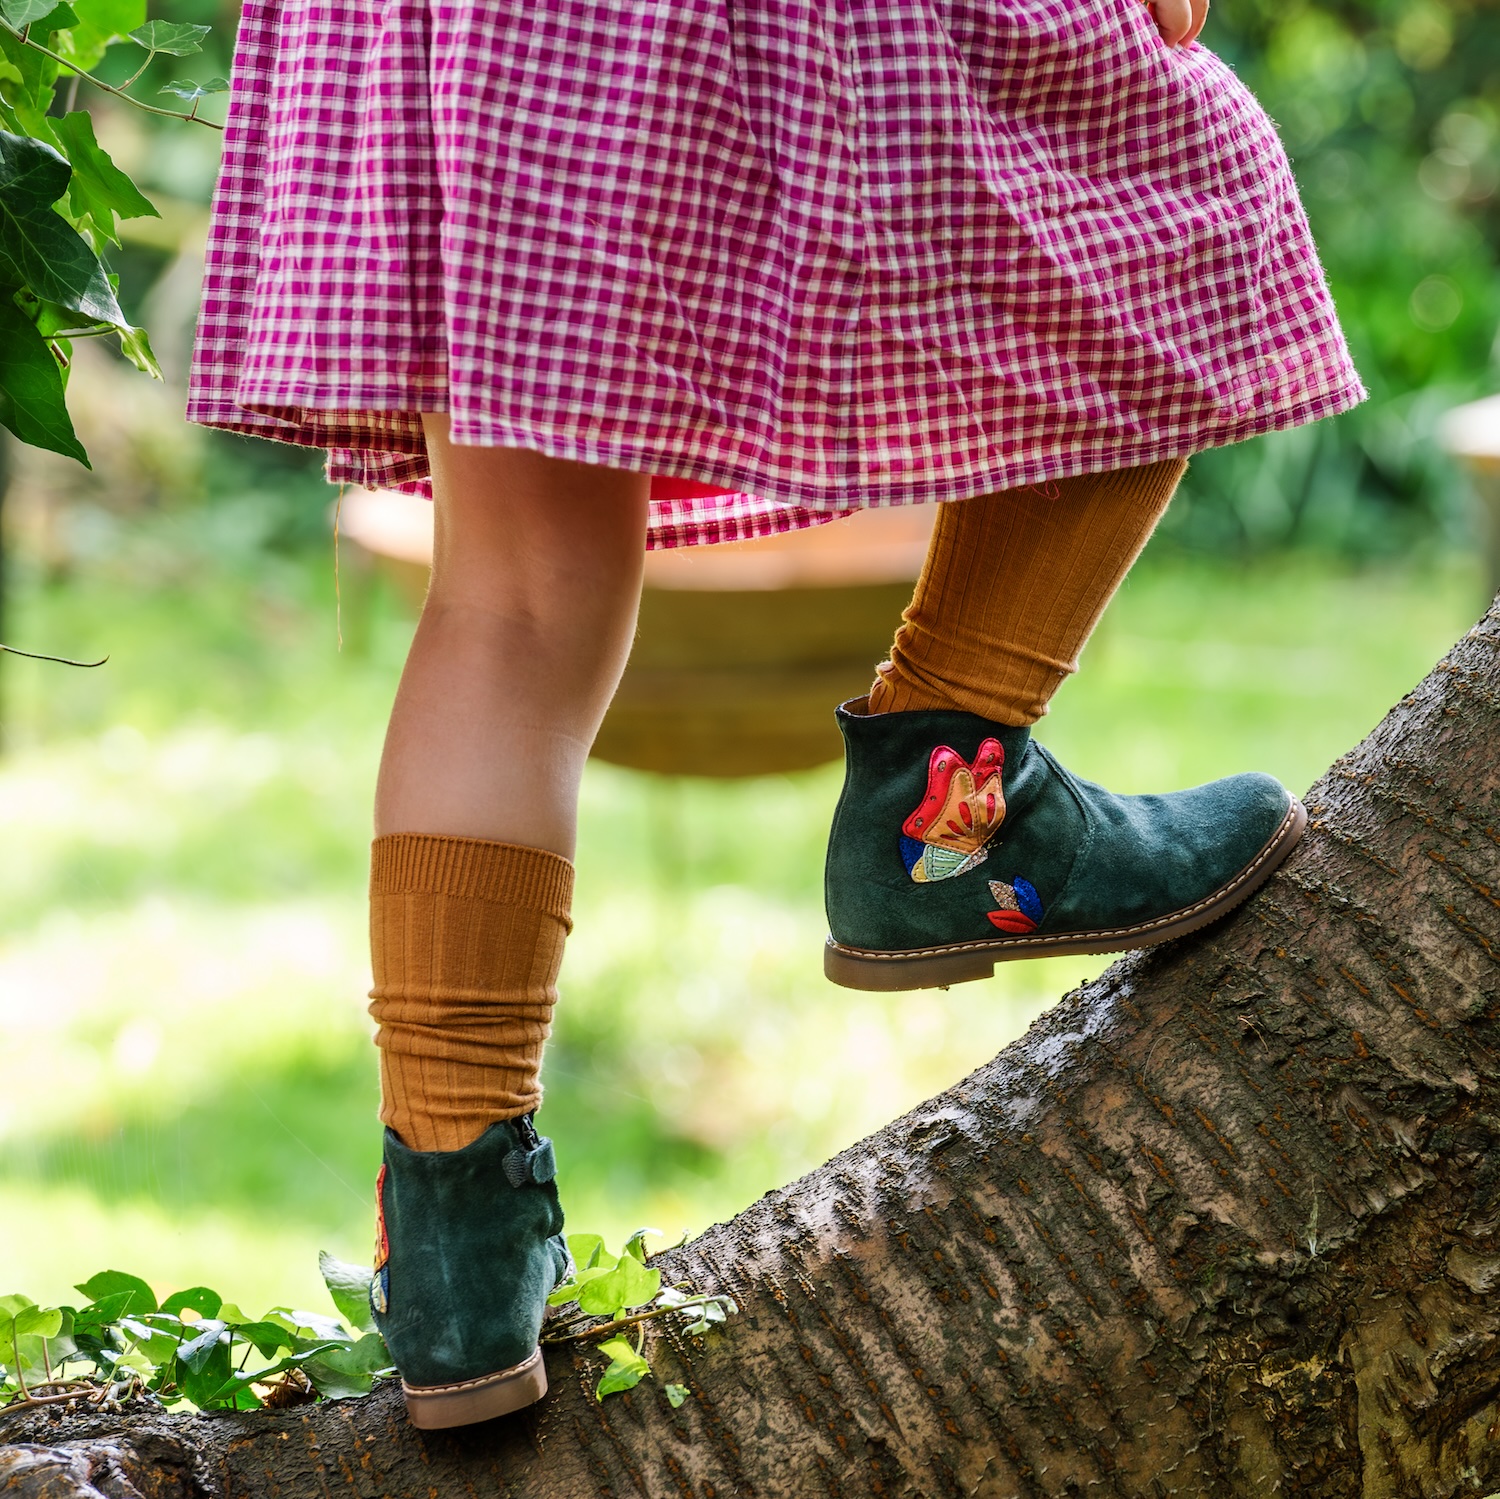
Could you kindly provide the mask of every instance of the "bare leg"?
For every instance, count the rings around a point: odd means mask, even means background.
[[[525,450],[454,446],[447,441],[447,417],[425,417],[437,510],[432,583],[394,704],[379,776],[375,810],[376,836],[398,833],[444,834],[523,845],[571,858],[575,845],[577,796],[584,760],[623,670],[634,632],[642,578],[649,478],[545,457]]]

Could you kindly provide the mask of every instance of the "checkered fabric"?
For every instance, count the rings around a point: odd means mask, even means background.
[[[1343,411],[1361,397],[1284,154],[1269,121],[1224,63],[1201,46],[1167,50],[1140,0],[246,0],[223,166],[216,197],[189,412],[194,421],[328,449],[330,478],[427,492],[420,412],[449,410],[458,443],[515,446],[665,477],[654,491],[651,544],[677,546],[781,531],[863,507],[952,499],[1182,455]]]

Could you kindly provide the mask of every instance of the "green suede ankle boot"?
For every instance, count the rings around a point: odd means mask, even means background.
[[[1307,825],[1303,805],[1272,777],[1247,773],[1167,795],[1119,796],[1069,773],[1023,728],[1006,727],[959,710],[867,714],[867,699],[856,699],[837,710],[846,748],[846,781],[834,818],[826,867],[826,900],[831,933],[825,952],[825,973],[841,986],[870,990],[901,990],[940,986],[990,976],[997,961],[1070,953],[1101,953],[1146,946],[1196,930],[1250,896],[1289,854]]]
[[[538,1401],[548,1389],[538,1340],[548,1296],[569,1270],[551,1140],[538,1136],[530,1115],[493,1124],[469,1146],[450,1152],[413,1152],[387,1129],[377,1188],[377,1248],[370,1304],[401,1376],[410,1420],[421,1429],[460,1426],[502,1415]]]

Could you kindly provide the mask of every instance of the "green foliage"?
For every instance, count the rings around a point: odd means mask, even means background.
[[[78,441],[65,405],[63,371],[50,348],[15,301],[0,299],[0,422],[23,442],[72,457],[89,467],[86,453]]]
[[[83,111],[75,111],[52,123],[52,130],[67,155],[72,171],[69,187],[69,200],[72,213],[81,225],[85,225],[101,239],[119,244],[116,220],[159,216],[158,211],[96,142],[91,115]]]
[[[1231,63],[1277,122],[1290,155],[1350,347],[1372,399],[1336,420],[1200,455],[1163,525],[1163,536],[1195,550],[1250,553],[1297,544],[1357,556],[1401,555],[1417,544],[1460,544],[1469,532],[1466,487],[1431,435],[1442,410],[1494,388],[1493,347],[1500,310],[1495,248],[1500,236],[1500,12],[1452,0],[1301,0],[1216,0],[1203,41]]]
[[[571,1274],[549,1297],[549,1307],[577,1309],[558,1313],[542,1340],[546,1343],[580,1339],[599,1339],[598,1352],[610,1360],[596,1387],[596,1399],[633,1388],[652,1371],[643,1349],[646,1323],[666,1317],[680,1324],[688,1335],[700,1336],[738,1310],[728,1295],[692,1292],[685,1283],[663,1288],[660,1271],[646,1267],[645,1238],[659,1231],[643,1227],[633,1232],[619,1257],[609,1253],[601,1236],[590,1233],[572,1233],[566,1240],[575,1265]],[[663,1389],[673,1407],[679,1406],[689,1393],[682,1385],[666,1384]],[[600,1326],[585,1325],[590,1318],[605,1319]],[[626,1333],[635,1333],[634,1344]]]
[[[319,1258],[331,1295],[347,1322],[281,1305],[252,1320],[210,1288],[198,1286],[172,1293],[159,1306],[148,1283],[121,1271],[102,1271],[76,1287],[89,1300],[81,1307],[42,1308],[21,1294],[0,1297],[0,1401],[12,1406],[116,1399],[145,1390],[166,1405],[189,1403],[200,1409],[246,1409],[313,1398],[336,1399],[368,1394],[376,1376],[393,1372],[383,1340],[370,1328],[368,1306],[370,1273],[324,1255]]]
[[[157,55],[188,56],[200,52],[207,25],[145,20],[142,0],[80,0],[76,6],[40,0],[0,0],[0,334],[0,422],[22,441],[88,463],[66,410],[64,386],[73,338],[115,335],[125,356],[143,372],[161,378],[145,332],[125,319],[104,255],[108,245],[119,246],[118,220],[157,214],[154,207],[97,143],[88,113],[71,110],[59,119],[51,111],[60,77],[84,78],[142,110],[195,120],[201,99],[229,88],[219,77],[202,84],[174,81],[162,89],[191,103],[189,115],[159,109],[129,95],[128,89]],[[116,42],[145,49],[146,59],[122,88],[106,83],[89,71]]]
[[[170,1294],[158,1305],[148,1282],[122,1271],[102,1271],[74,1288],[90,1299],[85,1305],[44,1308],[20,1293],[0,1297],[0,1408],[88,1400],[99,1403],[144,1390],[168,1406],[187,1402],[200,1409],[247,1409],[314,1398],[339,1399],[369,1394],[375,1378],[395,1372],[383,1339],[373,1326],[369,1300],[372,1272],[322,1252],[318,1267],[341,1319],[280,1305],[253,1320],[210,1288],[198,1285]],[[569,1249],[584,1265],[549,1298],[549,1306],[577,1308],[554,1315],[545,1343],[600,1339],[598,1350],[610,1362],[597,1387],[597,1397],[632,1388],[653,1371],[643,1353],[644,1325],[649,1320],[670,1316],[698,1336],[737,1310],[729,1296],[694,1294],[682,1285],[662,1289],[660,1272],[645,1267],[644,1230],[638,1230],[619,1257],[610,1255],[599,1235],[574,1234]],[[663,1389],[674,1407],[687,1397],[685,1386],[670,1384]]]

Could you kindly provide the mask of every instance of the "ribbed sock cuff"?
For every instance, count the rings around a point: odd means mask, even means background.
[[[371,845],[371,892],[389,895],[419,893],[474,899],[531,910],[560,919],[571,929],[570,915],[574,882],[574,867],[569,860],[545,849],[445,835],[400,833],[377,838]]]

